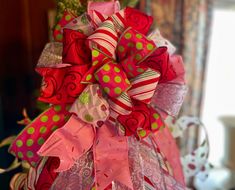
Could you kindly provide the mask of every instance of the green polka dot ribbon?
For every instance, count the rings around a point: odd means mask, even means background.
[[[122,92],[126,92],[130,87],[130,83],[125,73],[120,66],[120,65],[117,64],[112,62],[109,62],[105,64],[95,73],[95,75],[98,81],[108,95],[112,97],[116,97],[120,96]]]
[[[62,31],[64,30],[62,30],[68,23],[72,21],[75,17],[74,15],[67,11],[65,11],[62,17],[55,27],[54,29],[53,34],[55,41],[60,42],[64,41],[63,40],[63,35]]]
[[[31,163],[35,163],[33,166],[34,168],[40,159],[40,158],[37,153],[37,152],[43,144],[50,136],[56,129],[61,127],[67,122],[66,118],[71,116],[69,115],[71,115],[68,111],[69,106],[68,108],[66,105],[53,105],[35,119],[27,126],[25,128],[17,137],[12,143],[10,147],[9,151],[13,154],[18,158],[22,160],[26,161],[31,164]]]
[[[133,78],[143,73],[147,70],[147,67],[142,66],[140,63],[145,61],[148,57],[152,55],[156,48],[156,46],[153,41],[149,39],[144,35],[135,31],[130,28],[128,28],[122,35],[122,36],[118,44],[117,49],[118,58],[121,60],[121,64],[124,69],[126,73],[128,78]]]

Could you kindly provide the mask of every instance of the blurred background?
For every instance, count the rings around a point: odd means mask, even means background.
[[[190,186],[196,189],[220,189],[222,190],[235,188],[235,86],[235,60],[234,56],[235,44],[235,0],[121,0],[122,5],[134,6],[143,11],[153,16],[155,20],[154,26],[160,28],[162,35],[173,43],[177,48],[177,53],[182,54],[185,63],[187,83],[189,87],[188,94],[183,105],[181,115],[191,115],[200,117],[208,130],[210,143],[210,155],[209,160],[214,166],[207,180],[203,182],[195,179],[190,182]],[[16,123],[23,118],[22,113],[23,108],[26,108],[30,118],[34,118],[42,110],[44,105],[37,103],[38,90],[40,86],[40,77],[33,71],[44,45],[51,39],[51,31],[54,25],[56,18],[56,9],[58,14],[57,19],[62,14],[65,6],[77,13],[85,11],[84,7],[73,6],[78,0],[42,0],[38,1],[28,0],[1,0],[0,10],[1,14],[0,21],[0,141],[11,135],[17,134],[24,128]],[[188,130],[184,140],[180,143],[182,152],[187,152],[196,146],[200,136],[200,131],[196,129]],[[14,158],[7,153],[7,147],[0,148],[0,168],[7,168]],[[20,168],[5,174],[0,174],[0,178],[1,190],[5,190],[9,188],[9,182],[11,177],[20,170]],[[81,0],[80,5],[86,5],[86,0]]]
[[[48,40],[48,11],[56,8],[56,3],[51,0],[42,0],[38,1],[28,0],[1,0],[0,10],[1,14],[0,19],[0,141],[11,135],[17,134],[24,128],[16,123],[23,118],[21,109],[26,108],[31,118],[36,116],[39,111],[36,107],[36,97],[38,93],[37,91],[40,85],[40,78],[34,71],[37,60],[45,44]],[[0,149],[0,168],[7,168],[15,158],[7,153],[8,146]],[[9,182],[14,173],[20,172],[20,168],[11,172],[4,174],[0,174],[0,189],[5,190],[9,189]]]

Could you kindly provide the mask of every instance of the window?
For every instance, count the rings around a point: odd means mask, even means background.
[[[235,10],[221,9],[215,8],[214,13],[214,17],[212,27],[212,33],[209,54],[207,70],[206,82],[205,91],[204,108],[203,110],[202,119],[207,128],[209,134],[210,144],[210,155],[209,159],[213,165],[220,165],[222,156],[224,155],[224,128],[220,121],[219,122],[219,117],[227,115],[235,115]]]

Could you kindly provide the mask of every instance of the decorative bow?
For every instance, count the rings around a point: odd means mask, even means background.
[[[182,90],[184,72],[181,58],[169,56],[168,47],[160,47],[151,39],[146,36],[153,21],[153,18],[129,7],[119,11],[119,7],[116,1],[112,11],[107,10],[103,13],[93,7],[97,3],[91,3],[88,12],[90,16],[85,14],[77,18],[67,12],[57,26],[54,34],[57,41],[46,46],[40,59],[37,70],[43,78],[43,83],[39,100],[50,103],[54,105],[36,119],[20,134],[12,145],[10,151],[16,153],[16,157],[29,161],[33,167],[40,159],[37,152],[42,156],[58,156],[61,162],[57,171],[64,171],[69,169],[82,155],[90,150],[93,150],[96,187],[102,190],[114,180],[118,181],[133,189],[129,171],[128,158],[127,137],[119,136],[115,128],[117,121],[124,127],[126,136],[135,134],[140,140],[165,127],[161,117],[162,112],[176,114],[181,101],[177,101],[177,106],[173,109],[169,108],[167,103],[162,103],[163,107],[158,107],[158,113],[149,105],[154,97],[161,98],[166,90],[165,85],[180,85],[178,92]],[[161,92],[157,91],[158,83],[163,86]],[[66,108],[66,104],[72,104],[71,108]],[[103,90],[105,94],[106,101],[102,95]],[[55,128],[60,128],[52,134]],[[92,84],[98,82],[99,86]],[[56,104],[62,104],[59,108]]]
[[[124,125],[126,135],[136,134],[140,138],[146,137],[149,133],[151,131],[155,132],[164,126],[161,117],[153,117],[153,115],[158,116],[160,115],[156,112],[149,114],[150,111],[144,111],[144,106],[138,106],[132,102],[134,100],[149,104],[155,92],[159,81],[163,82],[175,79],[178,75],[173,68],[170,69],[169,55],[166,47],[157,48],[154,42],[139,32],[130,27],[124,31],[119,39],[117,30],[115,29],[115,25],[111,19],[107,19],[88,39],[92,48],[92,66],[84,76],[82,80],[83,83],[92,83],[97,81],[109,97],[110,111],[110,116],[109,120],[115,124],[117,118],[120,123]],[[149,119],[148,124],[141,125],[143,113],[149,113],[144,117]],[[124,115],[129,115],[129,117],[140,117],[135,120],[131,120],[132,124],[122,121],[129,118]],[[136,109],[142,111],[142,114],[134,114]],[[131,125],[135,125],[135,130],[129,128]],[[127,7],[126,14],[131,10]],[[152,108],[148,108],[145,110],[149,110]]]

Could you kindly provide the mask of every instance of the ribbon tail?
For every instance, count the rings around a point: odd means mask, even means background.
[[[165,127],[163,130],[159,131],[156,135],[152,136],[153,141],[157,144],[163,153],[166,157],[170,164],[174,169],[173,173],[176,180],[182,184],[185,185],[185,181],[183,172],[180,159],[180,153],[175,141],[168,128],[169,127]]]
[[[96,179],[96,183],[97,189],[102,190],[106,188],[113,181],[117,181],[125,185],[133,190],[133,186],[131,178],[129,169],[128,154],[128,145],[126,137],[115,136],[114,130],[112,126],[103,125],[99,130],[97,134],[97,143],[94,149],[95,167]]]
[[[77,159],[78,159],[92,147],[94,138],[94,133],[93,129],[90,125],[85,123],[80,120],[76,119],[73,115],[68,122],[63,127],[59,129],[50,136],[50,137],[44,144],[38,152],[38,154],[42,156],[46,156],[51,157],[49,156],[59,157],[60,161],[60,165],[58,169],[55,171],[60,172],[65,171],[71,168],[74,164]]]
[[[128,162],[126,167],[119,167],[121,168],[120,171],[121,169],[120,176],[119,174],[116,178],[116,182],[117,181],[128,187],[129,189],[134,190],[133,185],[130,174],[129,165],[129,164]]]

